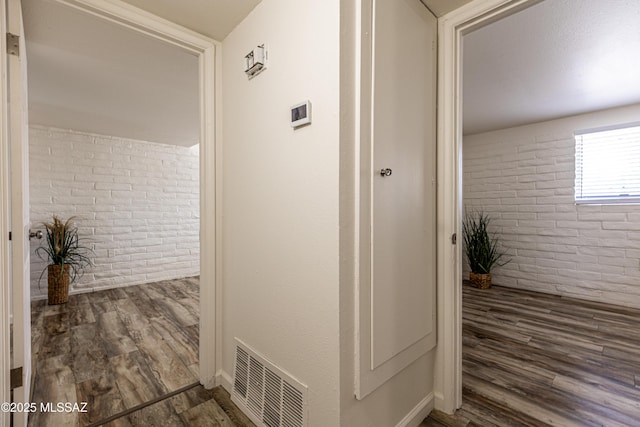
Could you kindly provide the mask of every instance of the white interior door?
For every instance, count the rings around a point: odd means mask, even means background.
[[[370,152],[363,151],[364,163],[362,169],[370,168],[370,180],[363,179],[361,191],[362,231],[370,235],[362,240],[368,242],[361,250],[364,256],[361,260],[359,302],[358,360],[359,376],[356,380],[356,395],[362,398],[432,349],[436,343],[436,150],[436,50],[437,20],[419,0],[372,0],[371,18],[363,17],[363,40],[368,36],[367,22],[371,22],[371,42],[363,47],[363,64],[371,64],[370,72],[364,65],[363,93],[370,92],[370,96],[362,99],[363,123],[370,135],[368,145],[365,136],[361,143]]]
[[[30,290],[29,205],[28,129],[27,110],[26,54],[20,0],[6,0],[7,14],[7,32],[18,37],[8,42],[7,71],[9,100],[9,119],[10,185],[11,245],[11,272],[12,340],[11,369],[22,368],[22,386],[13,389],[13,401],[18,402],[29,402],[30,392],[31,368]],[[13,426],[26,426],[28,414],[15,412]]]

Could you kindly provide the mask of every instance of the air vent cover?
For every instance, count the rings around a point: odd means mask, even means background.
[[[236,352],[233,383],[232,401],[242,409],[257,425],[267,427],[307,427],[306,408],[307,387],[285,372],[258,354],[236,337]]]

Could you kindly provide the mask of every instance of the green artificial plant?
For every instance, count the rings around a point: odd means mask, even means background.
[[[511,259],[505,259],[506,253],[499,249],[499,238],[491,234],[488,229],[491,220],[490,216],[482,211],[467,211],[462,224],[465,252],[471,271],[477,274],[490,274],[491,270],[494,265],[502,266],[508,263]]]
[[[52,264],[61,266],[61,275],[64,270],[65,265],[69,265],[69,274],[70,282],[73,283],[83,275],[86,268],[94,265],[89,257],[94,251],[90,248],[81,244],[78,233],[78,229],[74,225],[72,220],[76,217],[71,217],[64,222],[57,216],[53,214],[53,221],[43,223],[46,229],[46,245],[37,248],[36,253],[42,260],[46,259]],[[47,268],[46,266],[41,273],[39,283]]]

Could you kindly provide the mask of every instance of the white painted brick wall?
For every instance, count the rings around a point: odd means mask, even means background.
[[[492,216],[494,229],[500,236],[512,259],[510,263],[492,271],[495,284],[640,308],[640,205],[576,205],[574,201],[575,151],[574,131],[639,121],[640,104],[632,106],[481,134],[465,136],[463,144],[463,203],[468,209],[481,208]],[[465,265],[464,274],[466,278],[468,270]]]
[[[42,229],[42,221],[50,221],[53,212],[64,219],[75,215],[81,238],[95,247],[94,266],[72,288],[77,291],[129,285],[190,276],[199,274],[199,159],[198,146],[191,148],[32,126],[30,130],[30,212],[33,229]],[[32,297],[46,296],[46,273],[38,287],[38,278],[46,264],[33,252],[41,243],[34,240],[32,244],[31,279]]]

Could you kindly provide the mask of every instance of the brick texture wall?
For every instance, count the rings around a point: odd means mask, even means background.
[[[575,159],[574,131],[637,121],[640,114],[640,104],[629,107],[609,110],[531,125],[466,136],[463,143],[463,202],[467,209],[481,208],[492,216],[494,229],[500,235],[512,258],[510,263],[492,271],[495,284],[640,308],[640,205],[576,205],[574,201]]]
[[[191,148],[32,126],[30,130],[30,212],[33,229],[43,229],[41,222],[50,220],[53,213],[65,218],[75,215],[81,238],[92,245],[95,251],[94,264],[73,288],[74,292],[144,283],[199,274],[199,159],[198,146]],[[32,297],[46,296],[46,272],[38,287],[38,279],[46,263],[34,254],[34,249],[45,241],[32,240],[31,277]]]

